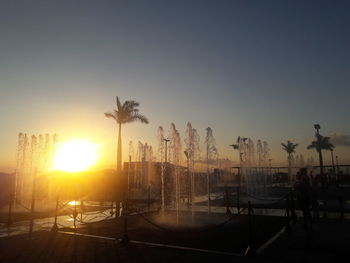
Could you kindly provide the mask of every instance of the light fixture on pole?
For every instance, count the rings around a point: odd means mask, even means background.
[[[319,135],[319,131],[321,128],[322,127],[318,124],[314,124],[314,128],[316,129],[318,135]]]
[[[321,136],[319,132],[319,131],[321,128],[322,127],[318,124],[314,124],[314,128],[316,129],[317,147],[318,148],[316,148],[319,155],[320,169],[320,175],[323,176],[323,160],[322,156],[321,141]]]

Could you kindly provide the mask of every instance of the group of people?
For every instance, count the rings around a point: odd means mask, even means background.
[[[293,187],[298,203],[298,207],[303,213],[304,222],[304,226],[308,228],[312,226],[312,222],[311,207],[315,208],[315,204],[318,203],[318,192],[319,182],[320,182],[318,177],[314,178],[313,179],[312,172],[309,176],[307,168],[301,168],[299,172],[296,175],[296,180]]]
[[[304,220],[305,226],[309,228],[312,227],[312,218],[319,218],[319,202],[322,194],[326,193],[326,188],[332,184],[338,182],[339,176],[337,176],[332,173],[322,174],[324,175],[318,174],[314,177],[311,170],[309,174],[307,168],[301,168],[296,175],[296,180],[293,189],[297,199],[299,209],[302,211]]]

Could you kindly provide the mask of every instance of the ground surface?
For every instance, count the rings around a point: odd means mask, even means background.
[[[113,240],[101,239],[91,237],[77,236],[61,233],[40,232],[33,234],[32,241],[25,235],[0,239],[1,253],[0,262],[76,262],[114,262],[119,259],[125,262],[162,262],[166,261],[175,262],[187,262],[199,259],[205,260],[232,257],[208,252],[196,252],[179,249],[172,249],[161,247],[156,248],[143,244],[136,244],[132,243],[126,246]],[[238,254],[243,254],[249,243],[249,232],[248,219],[246,215],[236,216],[218,214],[196,213],[192,222],[191,213],[182,214],[179,219],[180,224],[176,224],[176,213],[171,212],[164,216],[152,213],[141,216],[132,216],[128,218],[127,233],[130,240],[177,246]],[[255,245],[260,246],[285,225],[287,219],[279,217],[253,216],[253,236]],[[77,233],[108,237],[118,240],[124,236],[125,218],[120,219],[88,224],[78,229]],[[70,229],[63,229],[63,231],[73,231]]]
[[[331,262],[347,255],[350,250],[350,221],[342,220],[320,219],[314,222],[312,232],[303,230],[303,221],[299,219],[292,227],[293,231],[288,233],[284,233],[273,243],[255,257],[242,257],[230,255],[224,255],[201,251],[192,251],[180,249],[160,247],[132,243],[125,245],[113,239],[123,237],[124,219],[120,219],[88,224],[77,230],[77,233],[112,237],[112,240],[60,233],[44,232],[36,232],[30,240],[29,235],[22,235],[0,239],[0,263],[21,262],[35,263],[62,262],[203,262],[225,262],[229,261],[246,262]],[[160,244],[168,244],[242,254],[248,243],[248,219],[246,215],[229,217],[224,215],[211,215],[210,221],[205,213],[195,216],[196,227],[193,227],[190,215],[181,217],[182,223],[180,227],[175,224],[169,225],[162,222],[169,222],[170,218],[176,223],[176,214],[170,213],[168,218],[162,218],[154,214],[149,214],[144,218],[137,216],[130,217],[128,221],[128,235],[131,240],[154,242]],[[254,216],[253,221],[254,228],[253,233],[255,247],[259,248],[285,225],[285,218],[265,216]]]
[[[176,215],[174,212],[166,214],[165,218],[158,214],[147,214],[143,216],[130,217],[128,223],[128,237],[133,240],[144,241],[158,243],[205,249],[243,254],[249,243],[248,230],[249,232],[248,215],[234,215],[230,216],[222,214],[212,214],[209,216],[205,213],[196,213],[192,222],[191,214],[180,214],[179,221],[179,225],[176,224]],[[286,218],[278,217],[254,216],[253,221],[253,240],[256,246],[260,246],[283,227],[286,222]],[[82,228],[79,232],[89,233],[99,235],[120,238],[123,236],[123,229],[124,219],[114,224],[110,222],[91,224],[89,228]]]

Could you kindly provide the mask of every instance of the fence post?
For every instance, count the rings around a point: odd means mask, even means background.
[[[122,243],[125,245],[129,244],[128,229],[128,199],[126,199],[125,209],[124,218],[125,216],[124,221],[124,231],[122,239]]]
[[[84,202],[85,201],[81,200],[80,205],[81,210],[80,219],[81,223],[83,223],[83,214],[85,210],[84,206]]]
[[[57,219],[58,213],[59,200],[59,196],[57,194],[56,203],[55,214],[54,221],[54,225],[52,227],[51,231],[56,232],[58,231]]]
[[[32,234],[34,225],[34,215],[35,207],[36,189],[36,169],[34,169],[33,177],[32,190],[32,197],[31,204],[30,215],[30,219],[29,232],[30,238],[32,238]]]
[[[290,224],[291,220],[290,213],[290,200],[289,193],[286,197],[286,209],[287,221],[286,230],[284,231],[289,232],[293,231],[292,230]]]
[[[8,228],[11,226],[12,222],[12,213],[13,203],[13,199],[11,196],[9,202],[8,218]]]
[[[151,195],[151,187],[149,184],[148,189],[148,201],[147,199],[148,212],[150,212],[150,205],[151,201],[150,203]]]
[[[338,200],[340,207],[340,219],[344,219],[344,199],[342,195],[341,194],[338,198]]]
[[[252,202],[248,201],[248,243],[249,243],[244,255],[245,256],[255,256],[256,254],[255,248],[254,245],[253,232],[253,228],[252,211],[251,203]]]
[[[74,222],[73,220],[74,228],[74,232],[76,232],[76,224],[77,214],[78,216],[77,211],[77,199],[75,196],[74,207],[73,216]]]
[[[226,203],[226,214],[231,215],[231,212],[229,208],[229,195],[228,190],[226,185],[225,187],[225,197],[226,201],[225,199]]]
[[[238,187],[237,190],[237,197],[236,195],[237,199],[237,206],[238,214],[240,214],[240,187]]]
[[[328,196],[326,196],[326,198],[324,200],[324,205],[323,214],[323,218],[326,219],[327,217],[327,213],[328,207],[327,209],[328,203],[328,199],[327,201]]]
[[[294,222],[298,221],[297,220],[297,216],[295,212],[295,210],[294,195],[292,191],[290,194],[290,204],[291,216],[291,220]]]

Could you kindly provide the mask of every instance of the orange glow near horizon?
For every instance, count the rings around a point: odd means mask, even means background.
[[[68,172],[79,172],[84,171],[91,167],[91,166],[95,165],[99,157],[98,148],[99,150],[99,145],[93,143],[87,140],[77,139],[68,141],[61,144],[54,154],[52,170],[58,170]]]

